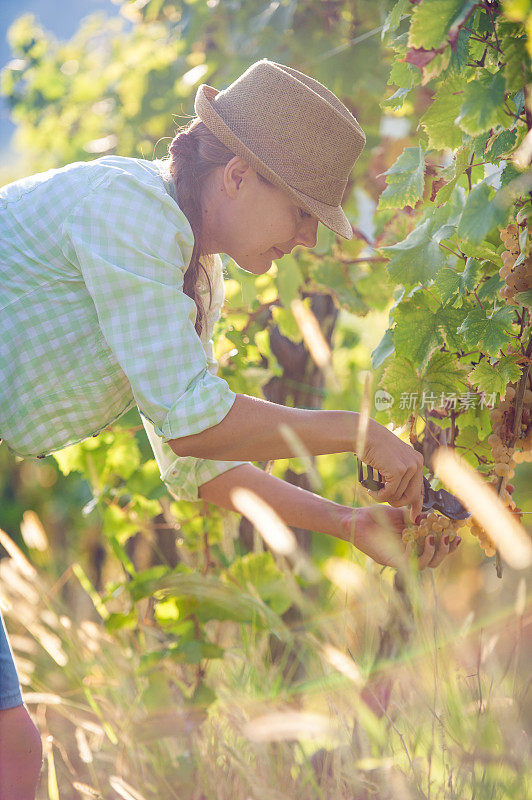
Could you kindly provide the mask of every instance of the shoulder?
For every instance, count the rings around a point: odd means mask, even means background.
[[[178,246],[184,257],[189,259],[193,248],[194,236],[187,218],[170,193],[158,164],[144,159],[112,155],[90,161],[90,191],[78,201],[66,225],[67,229],[90,229],[93,235],[136,244],[147,253],[158,250],[169,254]]]

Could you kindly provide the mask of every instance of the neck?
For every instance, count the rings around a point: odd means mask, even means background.
[[[211,180],[207,180],[203,190],[201,199],[202,217],[202,236],[205,255],[212,255],[226,252],[223,237],[223,231],[227,229],[227,222],[225,218],[224,209],[222,187],[218,182],[216,172],[213,172]]]

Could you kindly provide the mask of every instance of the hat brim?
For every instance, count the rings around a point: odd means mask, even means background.
[[[195,100],[195,111],[197,115],[217,138],[237,155],[245,159],[253,168],[304,206],[306,210],[314,214],[320,222],[335,233],[346,239],[353,239],[353,228],[340,205],[336,206],[328,205],[299,191],[286,182],[272,170],[245,144],[234,134],[214,108],[212,101],[220,91],[206,84],[202,84],[198,88]]]

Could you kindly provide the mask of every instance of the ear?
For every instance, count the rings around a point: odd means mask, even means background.
[[[243,159],[239,156],[235,156],[225,166],[223,174],[223,179],[224,187],[229,197],[236,198],[238,191],[242,188],[246,181],[250,179],[252,170],[251,166]]]

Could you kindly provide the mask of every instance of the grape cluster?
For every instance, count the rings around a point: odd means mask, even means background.
[[[523,400],[523,407],[521,425],[521,436],[516,441],[513,457],[516,463],[528,462],[532,461],[532,389],[527,388],[524,393]],[[531,381],[529,375],[529,384]]]
[[[490,414],[493,431],[488,438],[494,466],[489,477],[489,483],[504,504],[520,519],[522,513],[512,498],[513,485],[506,482],[513,477],[516,463],[526,460],[532,461],[532,389],[526,388],[524,394],[521,427],[521,436],[514,437],[515,404],[517,389],[517,383],[507,385],[505,395],[498,407],[493,409]],[[434,534],[436,546],[442,536],[448,535],[451,542],[463,527],[478,539],[480,545],[487,556],[492,557],[496,552],[495,544],[475,518],[471,517],[465,520],[451,520],[442,515],[432,512],[417,525],[411,524],[403,529],[402,538],[404,543],[417,543],[418,556],[422,553],[426,536]]]
[[[449,542],[452,542],[458,534],[459,529],[463,527],[467,524],[467,520],[452,520],[435,512],[431,512],[427,517],[422,519],[419,525],[411,524],[405,527],[402,532],[402,540],[405,544],[412,543],[417,543],[417,551],[419,556],[423,551],[426,536],[433,535],[435,539],[435,547],[437,548],[442,537],[449,536]]]
[[[503,265],[499,271],[499,276],[505,280],[505,285],[499,292],[501,298],[511,305],[517,305],[518,301],[514,299],[517,293],[526,291],[532,288],[532,254],[523,260],[518,265],[514,266],[520,254],[519,239],[518,241],[519,227],[513,223],[500,231],[500,237],[506,248],[502,255]]]
[[[494,465],[491,474],[490,483],[502,502],[520,519],[522,512],[516,505],[512,498],[513,486],[506,482],[514,476],[515,464],[521,460],[516,448],[526,446],[525,442],[529,442],[528,447],[530,451],[530,420],[532,409],[532,391],[526,389],[524,394],[521,427],[521,436],[514,438],[515,404],[517,389],[517,384],[508,384],[505,395],[499,406],[490,412],[490,418],[492,425],[492,432],[488,438]],[[486,532],[475,519],[471,519],[470,526],[470,533],[479,539],[480,545],[488,557],[494,555],[496,550],[494,543]]]
[[[520,462],[532,460],[532,389],[526,387],[524,392],[520,431],[514,434],[515,416],[515,405],[517,389],[517,383],[507,385],[505,396],[497,408],[491,411],[490,416],[493,432],[488,438],[493,457],[495,475],[507,478],[513,477],[515,464]],[[529,375],[528,380],[530,386],[531,377]]]

